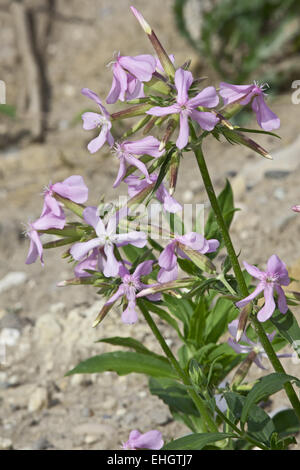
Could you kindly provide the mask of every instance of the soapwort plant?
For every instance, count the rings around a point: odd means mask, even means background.
[[[113,307],[121,311],[120,320],[126,324],[146,322],[161,347],[161,354],[154,353],[135,337],[113,337],[100,340],[122,349],[86,359],[66,374],[114,372],[118,374],[141,373],[149,376],[149,390],[168,406],[174,419],[182,421],[189,430],[185,436],[167,443],[158,430],[132,430],[124,449],[148,448],[181,449],[287,449],[300,429],[299,378],[286,374],[281,358],[290,355],[279,351],[287,345],[299,344],[300,328],[290,308],[298,303],[300,294],[288,291],[290,280],[285,263],[275,253],[258,268],[245,260],[242,268],[230,236],[230,228],[235,210],[232,191],[228,181],[219,196],[215,193],[202,148],[204,140],[211,139],[237,144],[246,146],[265,158],[271,158],[267,151],[249,137],[247,133],[262,133],[277,137],[271,131],[279,127],[280,121],[267,105],[267,85],[233,85],[223,82],[217,90],[214,86],[204,86],[204,79],[194,77],[189,70],[190,61],[178,66],[173,55],[168,55],[152,28],[135,8],[130,7],[154,48],[155,55],[122,56],[120,52],[112,65],[112,85],[104,104],[94,91],[83,87],[82,93],[94,103],[94,110],[82,114],[83,128],[92,135],[87,149],[93,154],[105,145],[111,148],[111,158],[119,158],[120,169],[112,186],[127,183],[129,198],[126,204],[107,204],[103,200],[96,206],[88,204],[88,189],[81,176],[75,175],[49,186],[44,192],[44,206],[40,217],[29,226],[30,247],[26,263],[31,264],[39,258],[43,264],[43,250],[67,246],[63,258],[73,262],[74,278],[60,282],[59,286],[92,285],[104,299],[104,304],[93,324],[98,327]],[[182,215],[184,209],[174,197],[179,166],[194,157],[210,203],[210,209],[203,232],[186,229]],[[232,116],[248,105],[252,106],[262,130],[238,128],[229,121]],[[283,388],[290,402],[290,408],[270,416],[260,404]],[[169,223],[169,230],[151,221],[144,223],[141,214],[145,213],[154,197],[161,205],[161,210]],[[138,118],[120,140],[115,137],[114,123],[130,118]],[[258,376],[265,367],[267,358],[273,370],[255,381],[247,381],[249,369],[256,367]],[[177,336],[176,349],[169,346],[164,336],[167,331]],[[113,113],[108,112],[107,105],[119,102],[123,108]],[[55,235],[55,239],[42,244],[43,234]],[[221,264],[220,250],[226,254]],[[66,218],[66,211],[72,214],[73,218]]]

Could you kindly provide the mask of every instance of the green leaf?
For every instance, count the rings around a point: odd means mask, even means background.
[[[272,419],[275,427],[276,432],[278,433],[280,437],[285,437],[291,434],[300,432],[300,421],[293,409],[287,409],[280,411],[275,415],[274,415]]]
[[[254,437],[255,439],[268,445],[270,445],[270,442],[272,435],[275,431],[275,427],[273,421],[265,411],[257,405],[253,404],[250,410],[247,418],[248,430],[248,434]],[[246,399],[245,397],[234,392],[225,392],[224,397],[226,401],[231,414],[230,417],[231,421],[236,424],[240,420]]]
[[[203,449],[206,445],[229,438],[236,437],[234,434],[224,433],[194,433],[196,434],[191,434],[175,440],[165,445],[161,450],[199,450]]]
[[[132,245],[124,245],[126,246],[122,246],[122,249],[128,259],[131,263],[133,263],[147,252],[147,248],[146,247],[142,248],[138,248]]]
[[[281,138],[278,134],[270,132],[270,131],[259,130],[255,129],[251,129],[239,127],[237,127],[236,130],[244,132],[253,133],[264,134],[279,138],[280,140]]]
[[[281,336],[285,339],[291,344],[300,358],[300,328],[296,319],[292,312],[290,310],[284,315],[280,312],[277,309],[270,320],[276,328]]]
[[[95,342],[102,342],[114,345],[119,346],[127,347],[135,350],[136,352],[144,354],[148,354],[163,360],[168,363],[168,360],[162,356],[155,353],[146,348],[144,345],[137,340],[133,338],[129,337],[112,337],[108,338],[104,338],[97,341]]]
[[[151,394],[158,396],[163,402],[169,406],[171,412],[181,412],[185,414],[190,415],[199,416],[199,413],[192,400],[189,396],[185,386],[179,383],[169,379],[156,379],[150,378],[149,383],[149,387]]]
[[[153,357],[147,354],[143,354],[134,352],[120,351],[108,353],[92,357],[82,362],[66,374],[67,376],[79,373],[83,374],[94,373],[99,373],[107,371],[113,371],[120,375],[126,375],[130,373],[140,373],[155,377],[160,377],[177,378],[176,374],[168,363],[164,360]]]
[[[275,393],[282,389],[287,382],[295,382],[300,387],[300,381],[296,377],[292,376],[282,373],[273,373],[269,375],[261,378],[254,386],[249,393],[245,401],[241,417],[241,422],[243,425],[246,421],[247,417],[252,405],[262,400],[262,399]]]

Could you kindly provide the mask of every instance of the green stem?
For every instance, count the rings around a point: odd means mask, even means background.
[[[153,320],[150,314],[143,304],[142,300],[138,300],[138,305],[143,314],[145,319],[160,345],[171,364],[177,373],[183,384],[187,386],[187,390],[190,396],[198,410],[201,417],[203,417],[204,425],[203,427],[205,432],[209,431],[214,432],[218,432],[218,428],[206,407],[204,400],[200,397],[192,387],[192,384],[188,376],[181,367],[176,358],[168,346],[165,340],[161,334],[156,324]]]
[[[228,229],[225,222],[214,190],[201,147],[197,141],[197,147],[195,147],[194,151],[206,190],[209,199],[224,241],[236,278],[240,292],[243,297],[247,297],[249,295],[246,283],[235,252]],[[253,314],[250,318],[262,345],[275,371],[281,373],[286,373],[273,348],[261,324]],[[284,387],[287,395],[297,415],[300,419],[300,403],[296,393],[291,383],[287,383]],[[195,139],[195,134],[193,130],[190,131]]]
[[[242,432],[235,424],[231,422],[227,416],[217,407],[216,407],[215,411],[219,416],[228,426],[230,428],[238,434],[241,439],[244,439],[263,450],[270,450],[270,449],[262,444],[258,441],[251,437],[246,433]]]

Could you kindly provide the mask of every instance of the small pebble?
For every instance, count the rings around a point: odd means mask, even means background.
[[[0,450],[7,450],[12,449],[13,445],[11,439],[7,438],[0,437]]]

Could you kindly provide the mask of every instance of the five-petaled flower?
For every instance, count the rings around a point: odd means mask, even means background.
[[[128,324],[132,324],[136,322],[138,318],[138,315],[136,311],[136,294],[143,289],[153,285],[143,283],[140,278],[151,273],[153,261],[152,260],[148,260],[138,265],[133,273],[131,275],[127,268],[121,265],[119,269],[119,275],[121,278],[122,282],[116,292],[106,303],[106,305],[112,305],[118,298],[125,296],[127,299],[128,304],[122,314],[122,321]],[[158,293],[147,296],[148,299],[153,301],[160,300],[161,295]]]
[[[263,322],[269,319],[272,315],[275,309],[274,288],[279,296],[277,302],[279,311],[284,314],[289,310],[284,292],[281,286],[287,286],[290,282],[287,269],[285,263],[280,260],[277,255],[272,255],[267,262],[267,272],[261,271],[256,267],[244,261],[243,263],[248,273],[260,281],[255,290],[250,295],[235,304],[238,308],[242,308],[250,302],[262,292],[264,292],[265,304],[259,311],[257,317],[260,322]]]
[[[156,66],[156,61],[153,56],[144,54],[133,57],[129,56],[122,56],[118,54],[117,59],[113,64],[113,80],[111,88],[106,100],[107,104],[113,104],[118,100],[123,101],[137,98],[144,97],[143,86],[143,82],[147,82],[152,78],[152,74],[155,72]]]
[[[150,176],[151,184],[145,179],[141,179],[135,175],[130,175],[124,179],[124,182],[128,184],[128,193],[131,198],[135,196],[151,186],[154,186],[157,180],[158,175],[153,172]],[[162,182],[161,185],[157,188],[156,193],[156,198],[162,203],[165,210],[171,213],[175,213],[182,210],[182,206],[171,196]]]
[[[35,221],[29,224],[29,227],[25,234],[30,238],[30,245],[28,255],[26,260],[26,264],[33,264],[39,256],[42,265],[44,265],[43,256],[43,247],[40,239],[39,230],[58,229],[63,229],[65,222],[65,217],[63,211],[59,206],[60,212],[57,214],[55,214],[50,210],[46,208],[43,212],[43,215]]]
[[[220,82],[220,94],[223,100],[225,106],[237,102],[242,105],[248,105],[252,99],[252,109],[256,114],[257,122],[264,130],[269,131],[280,128],[280,120],[275,113],[273,113],[264,101],[264,95],[265,85],[260,86],[256,83],[249,85],[235,85],[224,82]]]
[[[150,184],[152,183],[146,165],[141,161],[133,155],[144,155],[146,154],[156,158],[162,155],[164,151],[159,151],[160,142],[156,138],[149,136],[137,141],[124,141],[120,143],[121,144],[116,143],[114,149],[115,153],[120,161],[120,165],[118,174],[116,179],[113,185],[114,188],[119,185],[126,174],[127,169],[127,165],[131,165],[137,168],[145,175],[146,181]]]
[[[142,434],[138,430],[134,430],[130,432],[129,438],[127,442],[123,443],[123,450],[132,450],[143,449],[158,450],[163,447],[164,443],[161,432],[156,430],[152,430]]]
[[[179,135],[176,144],[179,149],[183,148],[187,145],[189,136],[189,118],[190,118],[198,123],[202,129],[209,131],[213,130],[219,119],[214,113],[196,110],[199,106],[207,108],[213,108],[218,104],[219,98],[214,87],[212,86],[207,87],[195,96],[189,99],[188,92],[193,82],[193,77],[191,72],[178,68],[175,74],[175,84],[177,91],[176,103],[165,107],[154,107],[147,111],[147,114],[158,116],[162,116],[172,114],[180,114],[180,126]]]
[[[54,196],[55,193],[78,204],[82,204],[86,202],[88,198],[88,189],[84,182],[83,178],[79,175],[74,175],[69,177],[62,182],[58,182],[54,184],[49,185],[44,192],[44,205],[43,210],[41,216],[50,211],[56,216],[60,216],[62,211],[61,204]]]
[[[100,109],[100,113],[90,112],[86,112],[82,115],[83,125],[84,130],[91,130],[101,126],[101,130],[99,134],[96,138],[89,142],[88,147],[89,153],[94,153],[100,149],[104,144],[106,140],[111,147],[112,147],[114,143],[114,139],[110,131],[112,126],[109,113],[103,105],[99,97],[94,92],[87,88],[83,88],[81,91],[83,95],[88,97],[97,103]]]
[[[157,279],[160,283],[164,283],[178,279],[178,273],[177,256],[179,255],[184,258],[189,258],[180,248],[180,244],[184,245],[188,248],[198,252],[204,254],[216,251],[219,246],[219,241],[214,239],[206,240],[202,235],[195,232],[191,232],[182,236],[178,235],[175,235],[174,239],[169,243],[161,253],[159,257],[158,263],[161,268],[158,274]]]
[[[229,333],[233,337],[228,339],[228,344],[239,354],[248,354],[253,351],[255,353],[254,362],[260,369],[265,369],[261,361],[261,357],[268,357],[263,348],[260,342],[255,342],[250,339],[245,333],[243,333],[240,340],[242,343],[246,343],[246,345],[238,343],[235,339],[237,334],[238,324],[238,319],[232,321],[228,326]],[[266,334],[270,342],[272,342],[276,334],[276,330],[270,334]],[[280,358],[291,357],[291,354],[276,354]]]
[[[127,208],[113,214],[105,225],[104,221],[97,215],[97,208],[93,207],[87,207],[83,212],[83,216],[85,221],[94,228],[97,237],[85,242],[78,242],[71,246],[70,253],[74,259],[80,261],[92,250],[96,248],[102,248],[105,255],[103,262],[103,274],[107,277],[114,277],[118,275],[120,263],[116,258],[114,252],[114,246],[118,247],[130,244],[141,248],[145,246],[147,242],[147,236],[144,232],[138,231],[134,231],[126,233],[116,233],[119,221],[127,215]]]

